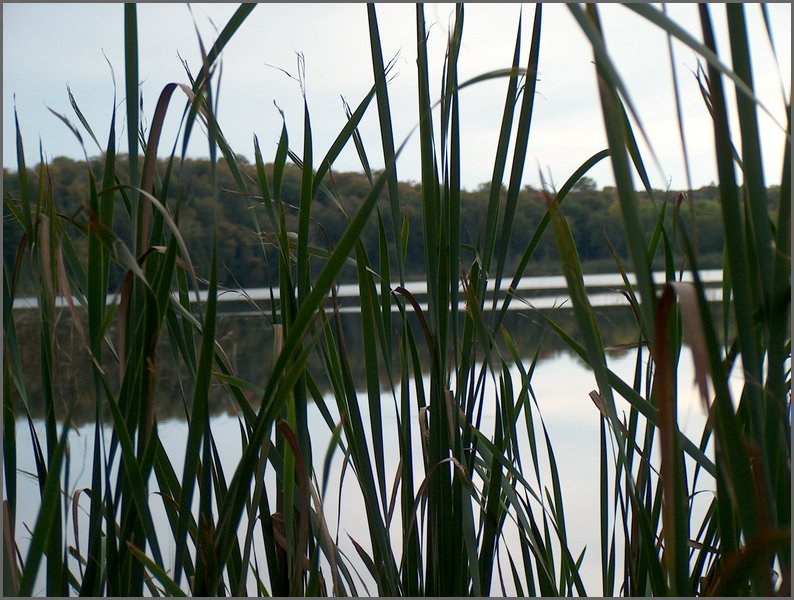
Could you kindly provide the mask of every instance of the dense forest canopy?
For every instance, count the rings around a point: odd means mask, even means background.
[[[268,242],[267,221],[256,184],[255,166],[242,159],[242,168],[251,196],[240,195],[224,162],[217,165],[217,194],[213,192],[209,160],[189,159],[175,165],[168,192],[168,203],[200,276],[208,273],[213,230],[217,231],[220,282],[227,287],[264,287],[274,283],[276,260],[273,247]],[[597,189],[593,179],[583,178],[567,197],[562,205],[586,272],[614,271],[615,267],[610,245],[623,260],[627,254],[617,197],[614,188]],[[668,203],[665,215],[670,231],[676,214],[695,235],[702,268],[721,266],[724,240],[717,186],[706,186],[689,193],[678,211],[673,210],[679,193],[671,190],[654,191],[653,199],[641,192],[640,214],[647,236],[652,232],[662,205]],[[331,173],[312,204],[313,244],[321,249],[332,248],[343,232],[349,216],[355,212],[370,189],[370,181],[363,173]],[[89,189],[86,163],[58,156],[47,165],[47,184],[59,213],[78,224],[87,222],[86,207]],[[526,186],[521,190],[508,250],[507,272],[515,266],[547,208],[543,191]],[[414,182],[400,182],[399,193],[408,234],[406,277],[420,276],[423,262],[420,185]],[[19,174],[4,168],[4,260],[10,269],[20,240],[21,230],[6,204],[19,202]],[[472,191],[461,192],[461,236],[464,247],[476,238],[488,200],[490,184],[484,184]],[[297,210],[301,181],[300,168],[289,164],[282,180],[282,200],[287,208],[287,225],[292,231],[297,229]],[[544,237],[527,270],[529,274],[557,273],[559,266],[554,239],[550,231]],[[121,195],[117,193],[116,229],[122,239],[130,240],[131,222]],[[373,218],[372,225],[364,230],[363,242],[373,264],[378,264],[378,228]],[[769,212],[774,213],[780,189],[774,187],[767,190]],[[390,232],[388,201],[384,190],[380,214]],[[124,184],[126,157],[120,156],[117,163],[118,178]],[[90,160],[96,179],[100,179],[101,158]],[[38,166],[30,170],[32,182],[38,182]],[[476,257],[463,253],[461,258],[469,263]],[[355,278],[352,268],[341,276]],[[121,272],[115,272],[112,279],[118,284]],[[165,172],[166,162],[160,161],[160,172]],[[272,174],[272,165],[267,166],[268,175]],[[322,258],[315,261],[319,270]],[[19,283],[25,287],[24,274]],[[256,221],[262,229],[256,232]],[[695,227],[690,226],[694,215]]]

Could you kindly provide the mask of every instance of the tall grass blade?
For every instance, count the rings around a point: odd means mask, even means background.
[[[730,151],[730,135],[724,90],[721,79],[716,67],[709,65],[709,78],[714,116],[714,132],[722,212],[724,230],[733,232],[733,243],[726,245],[727,262],[731,273],[736,324],[746,384],[744,390],[750,415],[750,430],[757,443],[765,439],[762,417],[761,380],[761,367],[758,342],[753,330],[757,304],[750,284],[752,280],[747,257],[748,232],[741,208],[732,157]],[[705,45],[715,52],[716,48],[708,7],[700,6],[700,14]],[[761,464],[763,487],[761,491],[768,505],[771,499],[768,465],[765,461]],[[756,532],[756,525],[754,521],[747,523],[748,529],[747,534],[753,536]]]
[[[246,19],[256,7],[256,3],[242,3],[237,9],[221,31],[207,54],[201,69],[195,79],[194,88],[194,93],[203,87],[206,81],[210,79],[210,67],[216,63],[222,51],[228,44]]]
[[[33,243],[34,237],[32,222],[31,203],[28,179],[28,173],[25,162],[23,142],[19,124],[17,112],[15,107],[14,111],[16,138],[17,168],[19,179],[19,183],[21,206],[21,224],[26,235],[28,246]]]
[[[741,149],[745,189],[751,217],[751,232],[754,249],[758,263],[757,273],[760,278],[761,306],[768,306],[770,301],[772,262],[772,237],[767,209],[766,192],[763,169],[763,159],[758,122],[754,103],[737,88],[736,99],[741,137]],[[726,5],[727,17],[733,67],[737,76],[741,78],[752,91],[754,87],[749,45],[743,5]]]
[[[769,108],[754,95],[753,91],[743,79],[733,70],[727,66],[720,59],[715,47],[709,44],[705,36],[703,42],[701,42],[679,25],[666,16],[655,7],[648,4],[633,3],[624,5],[629,9],[645,18],[662,30],[668,33],[689,47],[703,57],[713,69],[731,79],[742,94],[751,99],[768,115],[781,131],[785,130],[785,126],[779,123]]]
[[[60,494],[58,474],[63,460],[69,429],[68,425],[64,425],[59,439],[52,453],[49,465],[49,473],[43,482],[44,487],[41,502],[41,508],[36,519],[23,573],[19,583],[19,596],[31,596],[35,585],[39,566],[50,537],[60,538],[59,534],[53,536],[53,527],[59,526],[60,520],[59,514],[60,506],[58,499]],[[48,558],[48,562],[57,562],[56,557]],[[48,592],[50,583],[48,580]]]
[[[551,220],[551,210],[547,208],[547,211],[541,219],[531,237],[518,263],[516,270],[494,326],[496,328],[500,327],[508,311],[510,304],[514,297],[520,281]],[[609,150],[602,150],[592,156],[581,165],[566,181],[557,193],[557,201],[561,204],[575,184],[594,166],[609,155]]]
[[[596,67],[598,76],[600,97],[612,164],[628,247],[642,300],[642,324],[646,331],[653,331],[653,316],[656,305],[656,297],[651,269],[646,253],[647,245],[640,222],[635,191],[629,166],[626,137],[629,133],[626,129],[627,121],[618,92],[615,76],[611,74],[608,59],[596,52]],[[588,5],[588,16],[592,21],[600,39],[600,26],[598,22],[597,10],[594,5]]]
[[[400,238],[400,201],[395,156],[395,147],[390,104],[387,86],[387,79],[388,67],[384,66],[382,49],[375,7],[374,3],[367,6],[370,45],[378,109],[379,122],[384,161],[385,165],[393,165],[388,181],[388,189],[393,238],[395,245]],[[399,284],[404,285],[405,280],[403,254],[397,251],[396,255]]]
[[[510,236],[518,199],[526,156],[536,89],[541,35],[541,24],[542,6],[538,3],[535,8],[535,13],[528,62],[526,70],[527,76],[522,92],[523,93],[514,148],[513,158],[505,208],[502,220],[502,231],[495,278],[497,291],[499,289],[509,246]]]
[[[549,345],[507,318],[516,298],[594,373],[597,390],[580,400],[600,426],[600,479],[591,508],[600,515],[600,590],[610,596],[790,593],[790,121],[786,127],[779,197],[770,200],[757,109],[771,114],[753,81],[762,68],[753,55],[743,7],[726,7],[730,62],[718,51],[708,6],[700,6],[703,43],[654,6],[628,6],[666,37],[671,60],[673,37],[705,59],[695,78],[714,125],[722,229],[730,234],[724,251],[722,308],[708,302],[696,233],[701,214],[682,212],[685,197],[653,191],[638,140],[649,141],[639,114],[609,53],[596,5],[568,7],[592,49],[608,148],[589,157],[555,194],[543,186],[547,205],[518,256],[511,255],[524,213],[522,183],[540,64],[542,7],[536,6],[526,65],[521,67],[522,16],[508,66],[458,81],[465,50],[463,5],[454,7],[436,100],[432,100],[431,34],[422,4],[415,7],[418,124],[397,149],[389,85],[397,59],[385,60],[376,7],[366,7],[373,84],[353,110],[343,98],[346,121],[318,162],[301,55],[298,64],[304,115],[301,153],[290,148],[285,113],[271,167],[254,136],[254,165],[235,154],[218,118],[222,57],[255,6],[242,4],[207,49],[196,28],[202,64],[195,78],[185,61],[188,84],[168,83],[160,93],[148,134],[144,134],[136,6],[124,7],[125,110],[128,164],[117,153],[114,122],[104,149],[67,87],[78,124],[56,113],[83,145],[83,126],[104,155],[87,163],[78,211],[72,209],[41,149],[38,171],[28,171],[15,109],[19,198],[6,194],[7,220],[15,220],[16,255],[4,260],[3,360],[5,592],[96,595],[342,595],[373,591],[381,595],[584,595],[594,549],[576,547],[561,451],[552,439],[532,380]],[[238,208],[218,204],[227,193],[249,212],[270,303],[260,311],[273,327],[273,357],[259,382],[240,369],[221,332],[219,241],[194,265],[193,206],[177,176],[194,170],[186,150],[197,122],[207,130],[213,219]],[[565,217],[576,183],[609,155],[623,237],[604,235],[637,329],[631,336],[633,375],[618,376],[579,252],[577,229]],[[489,186],[470,195],[463,190],[465,122],[460,93],[473,84],[506,79]],[[68,457],[73,399],[62,367],[64,318],[74,334],[77,358],[91,362],[84,396],[95,404],[90,481],[71,494],[75,470]],[[557,313],[537,310],[518,292],[551,224],[576,334]],[[176,366],[175,400],[188,418],[184,463],[175,466],[158,429],[157,401],[170,357]],[[17,549],[21,496],[18,416],[24,418],[40,508],[24,562]],[[707,414],[698,437],[687,438],[678,387],[686,345],[692,350],[696,382]],[[210,414],[216,395],[236,412],[241,452],[231,474]],[[31,382],[15,304],[32,283],[38,304],[34,325],[35,382]],[[360,195],[332,168],[352,140],[369,187]],[[188,97],[171,154],[158,160],[167,112],[178,87]],[[417,129],[421,186],[399,184],[396,162]],[[363,127],[374,98],[384,170],[373,172]],[[350,486],[363,499],[362,533],[339,537]],[[340,285],[350,277],[358,291],[360,336],[349,334]],[[324,456],[317,454],[313,409],[332,436]],[[481,223],[465,232],[469,197],[485,202]],[[331,479],[339,476],[335,533],[326,520]],[[318,221],[319,202],[338,209],[343,229]],[[689,163],[676,72],[672,70],[684,163]],[[659,295],[652,266],[662,263],[666,285]],[[723,86],[728,81],[736,93],[735,116]],[[768,13],[762,6],[768,41],[773,42]],[[40,396],[44,425],[33,420]],[[420,296],[406,280],[419,274]],[[173,564],[162,552],[170,544],[176,549]],[[365,354],[357,365],[352,340]],[[735,393],[735,368],[745,376]],[[693,285],[678,283],[690,269]],[[637,176],[646,194],[633,190]]]
[[[478,245],[485,273],[489,273],[495,245],[500,197],[504,172],[506,167],[509,138],[512,126],[517,95],[518,73],[518,66],[520,58],[520,45],[521,29],[519,24],[512,64],[514,72],[509,78],[503,111],[492,176],[490,184],[486,223],[481,232],[482,237]],[[525,115],[526,136],[529,128],[528,117]],[[528,77],[535,79],[536,75],[529,73]],[[525,104],[528,111],[532,104]],[[532,34],[539,35],[539,29]],[[524,100],[530,102],[535,99]],[[533,42],[538,42],[533,37]]]
[[[193,403],[186,446],[186,457],[182,479],[182,495],[179,502],[180,510],[180,521],[178,527],[177,555],[175,561],[175,582],[179,584],[182,567],[182,557],[186,547],[185,537],[192,504],[193,485],[198,481],[200,497],[200,507],[198,524],[200,533],[212,527],[212,517],[209,505],[209,497],[210,491],[208,478],[211,467],[207,450],[200,450],[203,441],[205,447],[209,442],[209,424],[208,401],[214,354],[217,301],[217,275],[216,242],[213,240],[207,308],[206,309]],[[197,546],[197,573],[194,591],[197,595],[215,594],[218,583],[216,570],[218,566],[214,554],[211,536],[199,534]],[[198,457],[202,456],[200,465]]]
[[[286,370],[292,356],[313,318],[314,312],[330,289],[331,285],[353,247],[370,214],[385,183],[385,176],[381,175],[348,226],[318,277],[293,321],[283,348],[273,368],[274,372],[284,372],[285,381],[289,374],[302,368],[303,363],[299,360],[294,363]],[[244,494],[251,476],[256,454],[273,422],[283,405],[284,399],[283,393],[275,395],[279,381],[272,377],[267,385],[250,443],[243,456],[229,486],[229,496],[219,509],[217,553],[219,560],[223,561],[231,547],[231,532],[236,530]]]
[[[126,104],[129,174],[130,185],[138,186],[138,141],[139,119],[139,94],[138,55],[137,8],[135,4],[124,4],[124,32]]]
[[[186,595],[182,589],[169,577],[166,572],[155,563],[138,548],[128,542],[127,544],[129,549],[137,559],[141,561],[146,567],[163,586],[165,590],[169,595],[177,597],[185,597]]]

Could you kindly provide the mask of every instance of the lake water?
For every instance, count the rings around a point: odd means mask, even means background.
[[[589,595],[600,595],[599,486],[599,413],[587,394],[596,387],[593,375],[586,365],[548,336],[531,382],[539,411],[549,432],[561,478],[569,542],[574,555],[587,548],[581,574]],[[362,499],[353,476],[349,471],[340,489],[339,477],[343,458],[337,452],[334,456],[324,504],[325,515],[333,537],[337,536],[348,557],[355,557],[355,552],[347,536],[354,537],[366,550],[370,549]],[[37,481],[28,474],[35,470],[27,423],[19,420],[17,427],[19,477],[18,482],[17,539],[24,558],[30,536],[26,529],[34,526],[39,494]],[[678,383],[680,428],[698,440],[705,416],[695,389],[691,357],[687,349],[681,355]],[[85,420],[70,435],[71,478],[67,492],[70,499],[74,491],[90,485],[91,456],[94,424]],[[240,439],[238,417],[228,410],[217,410],[210,421],[227,478],[234,471],[240,456]],[[256,317],[229,314],[219,322],[219,336],[235,340],[238,348],[229,350],[232,360],[241,363],[251,343],[263,347],[261,329],[245,324]],[[187,435],[187,424],[165,409],[158,422],[159,434],[177,472],[181,472]],[[382,396],[384,448],[395,450],[386,456],[387,486],[392,484],[399,462],[396,419],[391,391],[385,391]],[[330,441],[330,431],[313,403],[308,409],[316,465],[321,465]],[[635,369],[636,351],[609,352],[609,366],[619,375],[630,382]],[[149,495],[158,526],[167,531],[164,510],[153,477]],[[79,512],[81,549],[87,545],[87,498],[83,496],[80,504],[86,511]],[[161,543],[166,564],[172,564],[175,551],[169,535],[163,535]],[[631,324],[623,334],[619,325],[609,329],[619,338],[606,343],[625,343],[633,338]],[[533,320],[517,311],[511,333],[529,327]],[[542,485],[551,489],[546,454],[541,447]],[[626,308],[614,307],[603,311],[604,318],[616,323],[626,320],[615,316]],[[522,428],[522,459],[527,466],[530,460],[526,431]],[[493,431],[494,413],[486,410],[482,430]],[[368,422],[368,403],[364,391],[360,392],[364,423]],[[398,509],[391,527],[397,541],[400,529]],[[368,589],[359,586],[359,593],[373,595],[378,590],[370,584]],[[517,540],[516,531],[507,527],[506,541]],[[516,387],[520,386],[520,373],[513,367],[512,373]],[[491,594],[500,594],[499,581],[495,579]],[[35,420],[35,426],[43,437],[43,421]],[[241,333],[248,330],[258,339],[250,341]],[[265,356],[260,356],[256,364],[270,363]],[[44,594],[43,578],[35,592]],[[415,438],[415,458],[422,455]],[[418,477],[423,469],[417,460],[415,471]],[[333,411],[336,403],[328,396],[328,406]],[[505,582],[508,595],[514,591],[511,583]],[[619,399],[619,409],[627,411],[628,406]],[[535,485],[534,476],[525,472],[526,478]],[[265,482],[272,491],[275,482],[271,479]],[[617,294],[609,289],[608,283],[602,293]],[[255,382],[263,375],[248,374]],[[256,589],[251,578],[249,593]],[[110,429],[105,427],[106,439],[110,438]],[[263,555],[260,551],[259,560],[264,569]],[[738,389],[742,381],[735,380]]]

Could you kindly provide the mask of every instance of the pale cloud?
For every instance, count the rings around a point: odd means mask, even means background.
[[[354,107],[373,85],[366,12],[363,4],[259,4],[224,52],[219,120],[235,151],[252,157],[254,134],[258,136],[266,160],[272,157],[282,120],[274,103],[284,111],[293,150],[302,152],[303,108],[300,87],[278,68],[296,73],[296,52],[303,55],[317,161],[345,123],[340,95]],[[66,93],[67,81],[103,144],[108,134],[114,90],[104,53],[116,71],[117,103],[123,101],[123,9],[121,5],[4,5],[3,166],[15,167],[13,112],[14,93],[30,164],[41,136],[47,156],[67,155],[80,158],[80,148],[70,133],[44,106],[71,114]],[[545,4],[538,86],[524,183],[539,186],[538,167],[561,184],[587,157],[606,146],[590,48],[566,6]],[[602,4],[599,9],[610,52],[624,80],[662,167],[658,171],[647,157],[654,186],[685,186],[665,35],[623,6]],[[146,117],[151,118],[157,97],[167,82],[187,80],[179,56],[185,59],[195,73],[201,65],[194,24],[186,5],[138,4],[141,81]],[[390,88],[396,142],[401,142],[417,124],[415,6],[406,4],[378,4],[377,9],[385,59],[398,55]],[[514,4],[471,4],[465,7],[464,39],[459,70],[461,80],[511,64],[521,6]],[[461,93],[465,187],[471,188],[490,179],[505,93],[505,79],[468,88]],[[715,178],[707,114],[694,77],[696,56],[677,41],[674,46],[695,186],[706,184]],[[757,5],[747,5],[746,12],[753,42],[758,94],[783,123],[785,119],[780,84]],[[452,24],[453,4],[425,5],[430,38],[432,95],[438,97],[448,27]],[[769,9],[787,94],[790,88],[790,5],[770,4]],[[235,4],[193,4],[196,26],[208,46],[214,39],[213,23],[220,29],[235,11]],[[771,182],[778,180],[784,139],[770,118],[761,117],[761,128],[773,172],[766,175]],[[373,167],[382,166],[375,105],[360,127]],[[397,164],[401,179],[419,180],[418,148],[410,144]],[[693,34],[700,37],[696,6],[673,4],[667,10]],[[524,5],[520,63],[527,64],[534,5]],[[183,99],[174,105],[164,133],[164,149],[173,144]],[[710,5],[721,49],[728,54],[722,5]],[[352,147],[337,160],[336,170],[359,170],[358,158]],[[611,184],[611,168],[605,163],[591,173],[602,186]],[[189,150],[191,155],[207,155],[206,142],[194,134]],[[124,119],[118,116],[117,136],[124,144]]]

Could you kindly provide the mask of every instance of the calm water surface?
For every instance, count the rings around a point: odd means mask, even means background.
[[[560,475],[570,544],[575,554],[587,547],[582,573],[589,594],[600,594],[599,521],[599,415],[588,396],[589,391],[596,388],[594,377],[586,365],[570,353],[561,352],[541,359],[533,376],[532,383],[540,412],[551,438]],[[340,492],[341,454],[334,456],[323,507],[332,535],[340,540],[349,557],[356,557],[347,535],[353,537],[366,549],[370,548],[367,526],[362,517],[364,505],[355,480],[349,470]],[[19,477],[18,488],[17,538],[24,557],[29,539],[26,527],[32,529],[35,521],[39,494],[37,481],[24,473],[35,473],[35,466],[30,445],[23,442],[30,438],[26,423],[17,424]],[[93,424],[85,424],[70,434],[71,480],[68,494],[71,499],[75,490],[90,486],[91,459],[93,447]],[[692,366],[688,351],[682,354],[679,385],[682,429],[697,437],[701,431],[704,415],[694,388]],[[238,418],[231,414],[218,414],[211,419],[211,426],[227,477],[234,471],[241,454]],[[170,419],[159,423],[159,434],[177,472],[181,472],[188,424],[181,419]],[[382,401],[388,483],[393,482],[399,460],[398,447],[396,421],[391,394],[384,394]],[[325,456],[330,440],[330,432],[315,405],[310,405],[309,416],[316,463]],[[157,525],[164,530],[162,551],[167,564],[173,560],[175,551],[153,477],[150,497]],[[624,378],[632,377],[635,361],[634,352],[610,355],[610,367]],[[79,516],[82,548],[87,544],[87,513],[82,511]],[[530,465],[525,428],[521,432],[524,464]],[[492,431],[494,412],[484,414],[483,430]],[[395,520],[392,525],[397,548],[400,528],[399,511],[395,511]],[[368,404],[363,393],[360,405],[366,423],[368,419]],[[271,469],[267,484],[272,491],[275,487]],[[541,462],[544,470],[548,462],[541,447]],[[36,421],[36,426],[43,437],[43,421]],[[419,458],[421,451],[417,441],[413,455]],[[421,466],[417,461],[415,473],[422,473]],[[524,475],[534,485],[531,472]],[[372,585],[368,593],[375,594],[378,590]],[[508,529],[509,534],[517,539],[516,531]],[[551,488],[547,474],[543,484]],[[110,428],[105,428],[106,439],[110,438]],[[520,377],[516,369],[514,375],[517,385]],[[87,510],[87,497],[80,504]],[[329,398],[328,406],[333,410],[334,402]],[[506,582],[508,594],[513,587]]]
[[[549,336],[540,337],[536,319],[527,314],[514,314],[508,329],[529,355],[541,340],[547,350],[541,354],[531,382],[539,411],[535,411],[535,428],[542,436],[541,416],[550,436],[560,473],[569,543],[575,556],[586,547],[582,575],[588,594],[601,594],[599,522],[599,413],[587,394],[597,387],[590,368]],[[340,486],[342,458],[338,452],[333,456],[323,506],[332,536],[337,538],[348,557],[357,557],[348,535],[369,551],[370,547],[362,497],[350,469]],[[228,315],[219,322],[219,336],[238,370],[252,381],[262,381],[262,366],[272,364],[262,336],[267,334],[267,326],[249,312],[247,316]],[[17,422],[18,482],[17,539],[24,558],[37,513],[39,494],[27,421]],[[689,350],[682,351],[678,378],[680,428],[698,441],[704,422],[704,413],[693,384],[694,376]],[[218,405],[210,423],[226,475],[229,479],[241,456],[239,421],[228,403]],[[71,462],[68,499],[79,489],[89,487],[94,424],[86,420],[69,435],[69,455]],[[179,418],[181,401],[175,407],[159,406],[158,432],[177,473],[181,472],[187,435],[187,422]],[[383,426],[388,485],[392,485],[399,462],[396,414],[391,390],[382,394]],[[322,478],[322,465],[330,444],[330,431],[315,405],[310,403],[309,412],[315,468]],[[157,527],[163,531],[161,546],[167,566],[176,554],[153,476],[149,495]],[[620,317],[606,309],[601,316],[614,326],[607,328],[617,338],[606,343],[626,343],[637,338],[624,306]],[[623,378],[631,382],[636,364],[636,350],[609,353],[609,367]],[[87,498],[82,495],[78,516],[81,550],[87,548]],[[551,488],[544,443],[539,445],[543,487]],[[526,428],[519,429],[523,462],[528,470],[531,463]],[[483,432],[492,433],[495,407],[485,408]],[[419,438],[414,439],[415,478],[421,477]],[[392,525],[394,548],[399,549],[400,522],[397,510]],[[359,404],[365,424],[369,419],[366,393],[361,391]],[[531,471],[523,474],[540,496],[544,495]],[[617,283],[608,280],[602,294],[612,294],[609,304],[615,304],[615,292],[608,289]],[[355,327],[351,327],[349,348],[354,352],[357,345]],[[272,468],[265,479],[269,490],[276,489]],[[508,526],[506,536],[508,543],[517,541],[517,532]],[[358,593],[373,595],[378,589],[369,582],[368,590],[359,586]],[[537,278],[550,289],[559,283],[550,278]],[[520,372],[513,367],[515,389],[520,389]],[[336,420],[335,401],[327,395],[327,404]],[[36,419],[35,426],[43,440],[44,422]],[[499,580],[495,578],[492,594],[500,594]],[[258,553],[261,569],[266,570],[261,549]],[[629,407],[617,396],[619,411]],[[112,431],[106,425],[104,431],[107,444]],[[359,561],[353,563],[362,575],[366,574]],[[507,594],[514,592],[511,583],[505,582]],[[73,544],[70,508],[69,539]],[[37,593],[44,593],[43,575]],[[249,594],[256,589],[251,575]],[[255,527],[255,538],[261,544],[259,529]],[[75,390],[82,388],[75,379]],[[410,415],[416,424],[417,414]],[[318,481],[320,489],[326,482]]]

